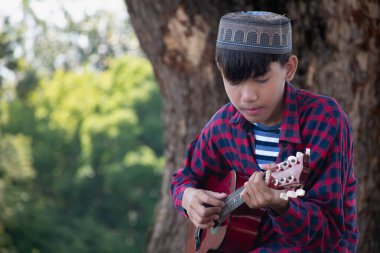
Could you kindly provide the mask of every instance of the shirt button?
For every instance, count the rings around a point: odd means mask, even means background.
[[[281,142],[281,144],[280,144],[282,148],[286,148],[288,144],[287,142]]]

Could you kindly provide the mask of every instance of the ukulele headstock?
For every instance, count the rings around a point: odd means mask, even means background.
[[[265,181],[270,188],[281,190],[285,190],[286,193],[281,194],[282,198],[286,199],[289,197],[296,198],[294,197],[303,196],[306,192],[302,189],[303,185],[300,180],[301,179],[301,175],[304,169],[304,161],[309,162],[310,153],[310,149],[306,149],[305,154],[297,152],[296,156],[290,156],[284,161],[276,165],[273,170],[267,170],[265,174]]]

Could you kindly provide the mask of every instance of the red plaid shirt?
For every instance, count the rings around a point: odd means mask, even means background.
[[[357,184],[353,169],[353,151],[351,127],[346,115],[335,100],[328,97],[317,95],[308,91],[297,89],[290,84],[286,84],[285,89],[284,110],[279,144],[280,151],[276,162],[281,162],[291,155],[295,155],[297,151],[304,152],[306,148],[311,148],[310,162],[311,172],[304,188],[306,192],[304,197],[289,200],[290,208],[282,216],[275,216],[269,209],[263,218],[258,240],[252,252],[355,252],[358,241],[358,231],[356,221],[356,203],[355,196]],[[188,187],[198,187],[201,180],[209,175],[225,175],[227,170],[234,170],[241,174],[250,175],[254,172],[260,170],[254,158],[255,142],[253,134],[253,125],[244,118],[240,112],[230,103],[222,107],[212,118],[199,135],[188,147],[184,167],[174,173],[171,191],[175,206],[182,215],[186,216],[186,212],[182,207],[182,198],[184,190]]]

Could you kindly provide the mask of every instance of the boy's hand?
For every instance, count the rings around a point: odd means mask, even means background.
[[[247,205],[251,208],[259,208],[268,207],[274,210],[277,214],[281,214],[285,212],[288,208],[288,201],[281,198],[280,199],[280,195],[283,191],[273,189],[268,187],[264,180],[264,173],[260,172],[255,172],[250,178],[244,185],[244,189],[241,193],[241,197]]]
[[[191,188],[187,188],[184,192],[182,200],[182,207],[186,210],[190,220],[197,228],[206,229],[214,226],[215,220],[219,219],[219,214],[225,204],[222,200],[227,196],[225,193],[220,193],[199,189]]]
[[[263,170],[270,171],[274,171],[277,164],[275,163],[268,163],[270,164],[265,164],[261,165],[261,167]]]

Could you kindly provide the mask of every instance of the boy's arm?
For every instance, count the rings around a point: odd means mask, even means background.
[[[182,203],[184,191],[189,187],[194,188],[198,188],[200,183],[204,177],[206,173],[206,167],[208,173],[211,171],[218,173],[220,169],[217,162],[219,160],[215,158],[215,151],[210,148],[205,137],[204,130],[194,141],[189,144],[186,154],[185,162],[184,167],[178,170],[173,173],[171,188],[171,193],[174,203],[175,208],[179,211],[182,216],[189,217],[186,211],[184,208]]]
[[[289,200],[289,208],[284,214],[277,216],[271,213],[274,230],[278,233],[291,240],[295,243],[311,251],[321,251],[323,252],[334,249],[343,252],[349,250],[349,252],[354,252],[358,241],[358,233],[356,223],[356,204],[355,200],[356,186],[356,180],[353,172],[352,151],[352,138],[349,125],[344,121],[343,127],[338,132],[328,150],[327,156],[323,161],[317,162],[314,171],[314,175],[311,179],[312,186],[308,185],[308,189],[304,198]],[[319,138],[322,143],[326,139]]]

